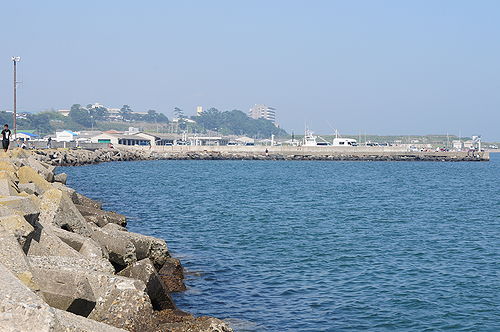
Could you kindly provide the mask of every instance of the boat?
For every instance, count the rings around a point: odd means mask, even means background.
[[[333,140],[333,146],[357,146],[357,140],[349,138],[343,138],[339,136],[338,131],[339,130],[335,130],[335,137]]]
[[[322,138],[318,136],[313,135],[312,131],[307,130],[305,131],[304,140],[302,146],[330,146],[331,144]],[[319,139],[320,141],[317,140]]]

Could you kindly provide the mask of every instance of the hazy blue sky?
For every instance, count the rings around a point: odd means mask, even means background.
[[[288,131],[302,132],[305,121],[316,133],[330,133],[334,127],[345,133],[406,134],[446,133],[481,134],[488,139],[500,140],[500,1],[438,1],[375,1],[271,1],[1,1],[0,11],[0,110],[11,108],[11,55],[23,57],[19,67],[19,109],[33,111],[51,108],[67,108],[74,103],[86,104],[96,102],[112,107],[128,104],[136,111],[155,109],[171,117],[173,108],[177,106],[194,115],[196,105],[224,110],[235,109],[246,111],[255,103],[264,103],[277,108],[279,123]]]

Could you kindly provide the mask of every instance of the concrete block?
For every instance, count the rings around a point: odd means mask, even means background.
[[[146,286],[142,281],[118,276],[113,276],[101,274],[93,274],[89,277],[97,299],[96,306],[88,317],[89,318],[117,327],[132,331],[155,331],[155,319],[153,309],[149,297],[146,292]]]
[[[71,200],[76,204],[74,196],[76,196],[76,191],[73,189],[59,182],[55,182],[51,184],[53,188],[58,189],[66,193]]]
[[[57,228],[51,228],[55,235],[61,239],[64,242],[87,258],[100,258],[109,259],[109,255],[106,249],[102,246],[93,240],[72,232]]]
[[[39,267],[61,270],[81,270],[86,272],[84,273],[101,273],[106,274],[113,275],[115,271],[110,264],[106,264],[99,260],[90,260],[82,256],[76,257],[50,256],[28,256],[28,260],[32,266]]]
[[[74,203],[79,205],[88,207],[100,210],[101,208],[102,210],[102,203],[87,197],[81,194],[76,192],[73,199],[73,196],[72,198]]]
[[[148,257],[153,263],[157,269],[161,268],[165,262],[170,256],[167,245],[165,241],[157,238],[136,233],[125,231],[120,226],[113,224],[108,224],[101,229],[117,238],[125,239],[130,241],[134,244],[137,260],[141,260]]]
[[[39,221],[43,225],[53,225],[73,232],[88,237],[91,235],[91,230],[88,224],[66,193],[58,189],[49,189],[41,196],[40,213]]]
[[[147,258],[130,265],[118,273],[118,275],[140,280],[146,285],[147,294],[148,294],[155,310],[172,309],[176,309],[174,302],[169,294],[167,289],[157,273],[155,268],[149,259]]]
[[[122,236],[124,236],[132,242],[136,248],[136,256],[138,260],[146,258],[149,258],[156,268],[159,269],[163,266],[167,258],[171,257],[170,256],[167,245],[165,241],[157,238],[136,233],[128,232],[121,232]]]
[[[92,232],[91,239],[95,241],[99,244],[104,247],[109,254],[109,260],[119,269],[123,268],[136,261],[137,261],[136,248],[130,239],[126,237],[117,235],[117,232],[111,232],[101,229],[96,226],[92,226]]]
[[[161,278],[166,287],[169,292],[178,292],[185,291],[186,287],[184,283],[184,273],[183,268],[179,260],[175,258],[169,257],[171,258],[167,258],[163,266],[158,272],[159,277]]]
[[[39,189],[43,192],[52,188],[50,184],[44,177],[37,173],[37,171],[32,168],[28,166],[23,166],[22,168],[21,166],[17,172],[17,175],[19,179],[19,183],[23,184],[24,183],[35,183]]]
[[[0,227],[2,227],[6,230],[11,232],[16,238],[21,247],[25,244],[29,237],[34,231],[34,227],[29,223],[22,216],[15,214],[0,217]]]
[[[101,210],[96,208],[82,205],[76,205],[76,206],[80,213],[84,216],[86,220],[94,223],[100,227],[102,227],[110,223],[116,224],[122,226],[126,226],[126,217],[123,215],[114,212]]]
[[[15,173],[16,171],[16,167],[9,161],[3,160],[1,161],[0,162],[0,171],[5,171],[11,173]]]
[[[0,263],[4,265],[8,269],[24,284],[31,289],[37,291],[38,287],[34,279],[27,259],[20,245],[13,234],[0,225]]]
[[[25,164],[32,168],[46,180],[49,182],[54,182],[54,177],[53,168],[52,171],[41,162],[36,159],[32,156],[30,156],[25,160]]]
[[[0,179],[0,196],[14,196],[18,194],[18,189],[16,184],[15,183],[8,179]]]
[[[27,287],[13,274],[2,264],[0,264],[0,292],[3,296],[0,296],[0,331],[5,332],[37,331],[38,332],[51,332],[55,330],[56,326],[55,316],[53,310],[38,296]]]
[[[23,248],[28,256],[58,256],[77,257],[81,257],[80,253],[64,242],[53,233],[51,226],[45,227],[39,224],[35,224],[35,230],[28,238]]]
[[[52,304],[64,307],[68,305],[73,296],[73,311],[94,320],[128,330],[137,331],[149,331],[154,319],[153,310],[150,300],[146,292],[146,286],[142,281],[103,273],[90,269],[85,265],[80,265],[76,262],[62,262],[56,266],[49,264],[43,260],[33,260],[31,264],[36,279],[41,278],[45,279],[40,286],[42,292],[47,293]],[[90,290],[86,285],[90,285]]]
[[[76,270],[58,269],[48,265],[38,266],[35,262],[31,261],[33,274],[38,284],[47,304],[55,308],[68,311],[81,316],[87,317],[94,308],[96,303],[96,300],[88,279]]]
[[[0,207],[9,208],[7,209],[15,210],[17,215],[22,215],[29,222],[33,225],[39,217],[40,211],[33,201],[30,197],[14,196],[10,196],[8,197],[0,197]],[[6,213],[0,211],[0,215],[6,215],[2,213]]]
[[[0,179],[7,179],[15,183],[18,183],[19,180],[15,172],[9,172],[4,170],[0,170]]]
[[[38,196],[42,194],[43,192],[40,188],[39,189],[35,183],[22,183],[24,184],[19,184],[18,187],[19,192],[24,192],[30,194],[32,194]]]
[[[117,224],[112,223],[108,223],[102,227],[102,229],[112,231],[128,232],[128,230],[124,227]]]
[[[54,332],[126,332],[125,330],[117,328],[112,326],[79,316],[69,312],[57,309],[53,309],[57,323]]]
[[[66,184],[67,178],[67,174],[65,173],[60,173],[55,175],[54,176],[54,181],[57,182],[64,184]]]

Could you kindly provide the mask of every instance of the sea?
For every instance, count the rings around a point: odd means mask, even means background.
[[[180,258],[186,270],[187,291],[173,295],[179,308],[197,315],[211,315],[225,320],[238,331],[500,331],[500,154],[491,154],[491,162],[364,162],[320,161],[212,161],[204,160],[115,162],[75,167],[62,167],[57,170],[69,174],[68,185],[88,196],[103,202],[104,208],[128,215],[128,230],[166,239],[172,256]]]

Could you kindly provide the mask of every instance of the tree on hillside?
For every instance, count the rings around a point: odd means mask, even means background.
[[[98,121],[100,120],[101,121],[106,119],[108,115],[108,109],[102,106],[98,106],[100,107],[92,107],[88,108],[90,114],[94,120]]]
[[[120,108],[120,113],[123,119],[124,120],[128,121],[131,120],[132,110],[130,106],[128,105],[123,105],[121,109]]]
[[[148,114],[143,116],[142,120],[147,122],[162,123],[166,123],[168,122],[168,118],[164,115],[165,114],[159,113],[155,110],[148,110]]]
[[[169,121],[168,117],[166,116],[162,113],[157,113],[157,122],[164,123],[168,123]]]
[[[180,119],[185,118],[184,111],[181,109],[177,107],[175,107],[173,113],[175,118],[176,118]]]
[[[229,134],[244,135],[254,137],[268,137],[272,135],[281,136],[288,135],[285,131],[277,127],[270,121],[263,119],[254,119],[250,118],[244,113],[238,110],[236,110],[221,112],[215,108],[211,108],[195,118],[198,124],[208,130],[214,130],[219,131],[225,134]]]
[[[51,119],[51,118],[55,112],[47,113],[49,112],[41,112],[43,113],[39,113],[30,115],[28,119],[30,123],[29,122],[30,129],[34,129],[35,130],[40,134],[53,132],[53,129],[50,123]]]
[[[91,116],[89,112],[86,108],[82,108],[80,104],[73,104],[71,108],[69,115],[70,118],[76,123],[84,127],[90,127],[92,124],[92,120]]]
[[[196,118],[196,121],[203,127],[208,130],[216,130],[220,129],[223,125],[224,119],[222,113],[218,109],[214,108],[210,108],[202,113],[201,115]]]

